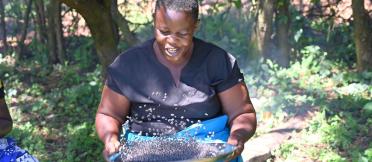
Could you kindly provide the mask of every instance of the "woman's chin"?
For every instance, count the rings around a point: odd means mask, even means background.
[[[179,54],[179,52],[171,52],[165,51],[166,56],[174,58],[178,56]]]
[[[171,53],[165,52],[166,57],[169,59],[173,60],[177,60],[181,57],[178,57],[181,55],[178,53]]]
[[[180,60],[183,58],[179,57],[179,55],[173,55],[175,56],[170,55],[166,55],[165,59],[166,57],[166,61],[167,60],[170,62],[178,64],[179,62],[180,64]]]

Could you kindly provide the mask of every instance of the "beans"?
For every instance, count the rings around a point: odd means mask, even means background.
[[[127,162],[150,161],[174,161],[196,159],[208,158],[217,156],[221,148],[221,145],[202,143],[198,142],[193,139],[184,139],[164,137],[155,137],[154,140],[148,141],[141,141],[129,142],[125,145],[121,146],[121,160]]]

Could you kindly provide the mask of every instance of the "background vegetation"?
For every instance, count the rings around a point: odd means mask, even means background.
[[[231,0],[227,1],[203,0],[201,4],[201,24],[196,36],[220,46],[236,56],[243,71],[258,114],[259,126],[256,137],[287,121],[292,116],[302,111],[315,110],[313,118],[307,128],[273,152],[274,157],[270,161],[368,161],[372,159],[372,48],[372,23],[371,0],[339,0],[335,1],[303,0],[250,0]],[[15,138],[19,145],[33,154],[41,161],[103,161],[101,154],[103,146],[96,136],[94,125],[94,117],[99,101],[104,78],[104,69],[118,53],[152,37],[152,22],[151,13],[153,1],[145,0],[118,1],[114,0],[62,0],[58,1],[44,0],[0,0],[0,76],[6,86],[6,100],[10,108],[15,124],[10,136]]]

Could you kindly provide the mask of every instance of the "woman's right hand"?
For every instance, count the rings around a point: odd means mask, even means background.
[[[110,138],[106,140],[105,145],[105,147],[103,151],[104,156],[106,159],[111,155],[119,151],[120,143],[118,139],[114,137],[110,137]]]
[[[120,142],[119,141],[119,136],[121,127],[124,123],[126,118],[129,114],[130,108],[130,102],[128,98],[112,90],[105,85],[102,91],[101,100],[97,110],[95,122],[97,134],[104,144],[103,155],[106,158],[114,153],[119,151]]]

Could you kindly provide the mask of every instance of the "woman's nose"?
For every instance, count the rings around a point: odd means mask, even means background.
[[[177,36],[173,35],[175,34],[170,34],[167,39],[167,42],[170,44],[175,44],[176,43],[178,39]]]

